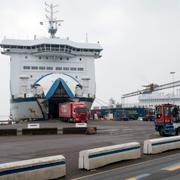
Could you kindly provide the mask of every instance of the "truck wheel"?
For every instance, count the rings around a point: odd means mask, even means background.
[[[179,137],[180,133],[180,129],[179,127],[176,131],[176,135],[178,135]]]
[[[70,118],[69,120],[68,118],[68,122],[71,123],[74,121]]]
[[[164,136],[165,135],[163,129],[164,128],[160,128],[159,130],[159,134],[160,136]]]

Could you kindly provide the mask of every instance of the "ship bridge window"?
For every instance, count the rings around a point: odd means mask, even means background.
[[[45,70],[45,66],[39,66],[39,70]]]
[[[59,45],[51,45],[52,48],[59,48]]]
[[[48,44],[45,45],[46,50],[50,50],[50,47],[52,47]]]
[[[54,51],[59,51],[59,45],[51,45],[51,49]]]
[[[38,70],[38,66],[31,66],[31,69],[34,70]]]
[[[48,67],[50,66],[46,67],[47,70],[53,70],[53,67]]]
[[[62,67],[56,67],[56,70],[62,70]]]
[[[30,66],[23,66],[23,69],[26,70],[30,70]]]
[[[5,45],[4,44],[3,48],[11,48],[11,46]]]
[[[63,71],[64,70],[68,71],[69,69],[69,67],[63,67]]]

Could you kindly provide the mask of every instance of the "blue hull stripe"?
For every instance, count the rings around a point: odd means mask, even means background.
[[[17,103],[28,102],[32,102],[36,101],[36,98],[32,97],[28,98],[21,98],[11,99],[11,103]],[[82,97],[78,98],[81,100],[79,101],[91,102],[91,103],[95,100],[92,98],[83,98],[85,97],[81,98]]]
[[[83,98],[85,97],[81,98],[82,97],[78,98],[81,100],[79,101],[91,102],[91,103],[94,102],[94,98]]]
[[[165,142],[161,142],[152,144],[152,146],[156,146],[160,145],[169,144],[173,143],[180,142],[180,139],[178,140],[169,141]]]
[[[102,153],[99,154],[89,155],[90,160],[91,158],[95,158],[109,155],[121,153],[130,151],[139,149],[140,147],[139,145],[138,147],[134,147],[125,149],[116,150]]]
[[[17,103],[28,102],[32,102],[36,101],[36,98],[32,97],[30,98],[21,98],[11,99],[11,103]]]
[[[47,164],[39,165],[28,167],[13,169],[11,170],[7,170],[0,172],[0,177],[2,176],[15,174],[18,173],[22,173],[30,171],[37,170],[41,169],[46,168],[57,166],[65,165],[65,162],[63,161],[59,162],[51,163]]]

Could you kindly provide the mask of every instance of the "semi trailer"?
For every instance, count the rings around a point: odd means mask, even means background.
[[[82,102],[69,102],[65,103],[59,104],[59,116],[60,120],[68,122],[83,123],[83,122],[87,123],[89,116],[89,111],[87,107],[86,103]]]

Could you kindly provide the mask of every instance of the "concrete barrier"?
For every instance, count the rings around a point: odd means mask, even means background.
[[[16,136],[17,134],[17,130],[15,129],[0,129],[0,136]]]
[[[151,139],[144,141],[144,146],[143,150],[144,154],[155,154],[170,150],[177,149],[179,149],[180,147],[180,136],[176,136],[172,137],[162,138],[155,139]]]
[[[97,128],[95,127],[66,127],[68,128],[63,128],[63,134],[88,134],[89,135],[98,133],[97,132]]]
[[[60,156],[52,156],[43,158],[33,159],[15,162],[10,163],[0,164],[0,180],[41,180],[56,179],[62,177],[64,177],[66,174],[66,169],[65,160],[64,156],[58,155]]]
[[[38,128],[40,129],[36,128],[34,129],[22,129],[22,135],[53,135],[58,134],[58,129],[56,128]]]
[[[104,166],[112,163],[117,162],[124,160],[127,160],[140,158],[141,154],[140,149],[140,144],[136,142],[132,142],[134,143],[131,143],[116,145],[99,148],[82,151],[79,154],[79,168],[81,169],[85,169],[89,170]]]
[[[66,127],[68,128],[63,128],[63,134],[86,134],[87,128],[88,127]]]

